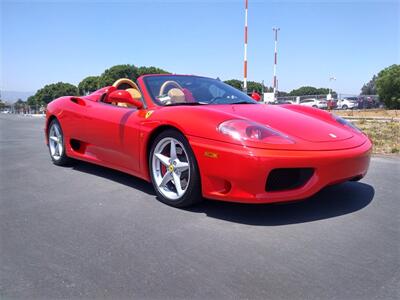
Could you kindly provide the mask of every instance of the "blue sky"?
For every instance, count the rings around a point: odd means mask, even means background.
[[[105,69],[116,64],[154,65],[175,73],[196,74],[224,79],[243,78],[243,49],[244,1],[51,1],[17,1],[1,0],[1,75],[0,90],[34,91],[46,84],[60,81],[78,84],[80,80],[89,75],[99,75]],[[400,63],[400,1],[259,1],[249,0],[249,29],[248,74],[249,80],[264,81],[272,86],[273,54],[273,26],[280,26],[279,40],[278,69],[279,90],[288,91],[306,84],[323,88],[329,85],[329,76],[334,75],[338,79],[333,84],[334,89],[341,93],[358,93],[362,85],[383,68],[395,63]]]

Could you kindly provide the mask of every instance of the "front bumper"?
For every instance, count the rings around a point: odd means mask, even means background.
[[[252,148],[221,142],[195,137],[189,137],[189,141],[195,154],[199,166],[202,185],[202,192],[204,197],[214,199],[234,202],[251,203],[265,203],[284,202],[303,199],[311,196],[326,186],[356,178],[362,178],[368,170],[372,145],[368,139],[360,146],[345,150],[323,151],[306,151],[272,150]],[[314,172],[311,178],[303,185],[297,188],[277,191],[266,191],[266,184],[269,173],[273,170],[280,168],[313,168]]]

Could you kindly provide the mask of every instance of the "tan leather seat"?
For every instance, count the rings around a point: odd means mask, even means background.
[[[130,93],[133,99],[137,100],[141,100],[141,93],[135,88],[129,88],[125,90]]]
[[[169,90],[167,94],[170,99],[169,101],[172,103],[184,103],[186,102],[186,98],[185,95],[181,89],[177,88],[173,88]]]

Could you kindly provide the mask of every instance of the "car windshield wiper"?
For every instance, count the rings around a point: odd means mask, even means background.
[[[163,105],[166,106],[183,106],[181,105],[189,106],[204,105],[205,105],[204,103],[196,102],[184,102],[182,103],[174,103]]]
[[[228,104],[232,104],[230,105],[235,104],[258,104],[256,103],[245,101],[238,101],[236,102],[226,103]]]
[[[212,99],[210,99],[212,100],[205,104],[209,105],[212,104],[220,105],[224,105],[241,104],[254,104],[256,103],[245,101],[246,100],[241,100],[234,102],[228,102],[218,103],[214,103],[218,100],[223,99],[229,100],[229,99],[221,97],[216,97]]]

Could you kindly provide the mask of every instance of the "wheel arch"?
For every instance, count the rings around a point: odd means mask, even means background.
[[[163,124],[153,129],[153,130],[150,134],[145,146],[145,152],[146,156],[145,158],[146,160],[147,172],[150,177],[148,165],[150,155],[150,151],[154,141],[157,136],[163,132],[169,129],[175,130],[185,136],[185,135],[181,130],[174,126],[167,124]]]
[[[148,181],[152,183],[151,174],[151,169],[150,164],[151,156],[151,150],[157,137],[158,136],[167,130],[172,130],[182,135],[186,139],[187,145],[190,149],[186,149],[186,152],[190,151],[193,158],[192,161],[195,167],[192,171],[195,172],[196,176],[194,176],[196,184],[192,185],[191,190],[195,189],[198,191],[194,194],[198,195],[191,200],[190,199],[190,204],[185,204],[181,206],[179,205],[175,207],[183,207],[197,203],[201,201],[202,197],[202,181],[200,167],[195,152],[192,147],[188,138],[184,131],[175,126],[168,124],[161,124],[150,132],[146,142],[143,148],[145,151],[144,156],[146,160],[143,170],[144,172],[141,174],[146,174],[148,177]]]
[[[160,134],[166,130],[171,129],[176,131],[183,135],[187,140],[190,146],[190,142],[185,133],[177,127],[169,124],[162,124],[152,130],[143,148],[144,149],[144,153],[142,155],[143,159],[141,160],[142,166],[142,173],[144,177],[143,178],[149,181],[150,181],[150,174],[149,163],[151,148],[156,137]],[[201,173],[200,167],[195,153],[192,148],[194,157],[200,173]]]

